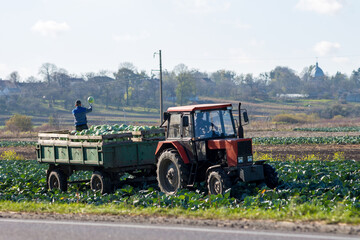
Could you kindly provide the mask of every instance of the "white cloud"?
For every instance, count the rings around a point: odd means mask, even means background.
[[[349,58],[345,57],[333,57],[332,60],[333,62],[340,63],[348,63],[349,62]]]
[[[338,43],[337,42],[321,41],[314,46],[314,50],[319,56],[323,56],[336,53],[338,49],[339,49],[341,45]]]
[[[60,34],[69,30],[70,28],[68,24],[66,22],[60,23],[54,21],[48,20],[50,21],[45,21],[39,20],[33,25],[31,29],[32,31],[40,33],[43,36],[57,37]]]
[[[142,32],[142,33],[137,35],[135,34],[129,34],[129,33],[121,35],[117,35],[113,36],[113,40],[117,41],[118,42],[130,42],[137,41],[145,39],[148,39],[150,36],[151,35],[147,32]]]
[[[321,14],[328,14],[330,15],[338,13],[343,7],[343,0],[299,0],[299,1],[296,6],[297,9],[305,11],[312,11]]]
[[[227,10],[231,7],[231,3],[227,1],[209,0],[179,0],[174,2],[177,6],[177,7],[188,12],[192,13],[201,14],[205,14],[214,12]]]

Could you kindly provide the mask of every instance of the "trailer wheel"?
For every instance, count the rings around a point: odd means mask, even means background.
[[[278,178],[277,173],[273,167],[271,165],[267,164],[263,164],[264,174],[264,178],[265,183],[269,188],[273,189],[277,187],[279,183],[279,179]]]
[[[207,185],[209,193],[210,194],[216,195],[220,194],[224,194],[224,192],[230,188],[231,188],[231,182],[229,178],[225,172],[221,169],[214,169],[216,170],[212,170],[208,175],[207,180]]]
[[[168,195],[174,194],[180,189],[186,187],[188,182],[189,176],[189,170],[187,165],[185,164],[176,150],[168,150],[161,153],[157,165],[157,180],[161,191]]]
[[[92,175],[90,182],[91,189],[95,191],[99,191],[101,194],[110,193],[112,190],[112,186],[110,176],[108,176],[108,174],[98,171],[95,171]]]
[[[51,171],[48,177],[48,186],[50,190],[57,189],[61,190],[62,191],[67,191],[67,176],[59,169],[55,169]]]

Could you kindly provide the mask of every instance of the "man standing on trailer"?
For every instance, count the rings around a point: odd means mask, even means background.
[[[88,129],[87,122],[86,114],[92,111],[92,105],[90,102],[90,106],[91,107],[87,108],[81,106],[81,101],[79,100],[78,99],[75,103],[75,109],[72,110],[75,120],[74,122],[75,122],[76,131],[81,131],[84,129]]]

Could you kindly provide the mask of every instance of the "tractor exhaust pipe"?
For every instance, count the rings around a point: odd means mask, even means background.
[[[242,124],[241,115],[241,104],[239,101],[238,108],[239,119],[238,134],[238,138],[244,138],[244,132]]]

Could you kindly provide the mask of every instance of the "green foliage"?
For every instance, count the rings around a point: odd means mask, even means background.
[[[254,138],[252,139],[254,144],[259,144],[264,145],[268,144],[273,145],[279,145],[300,144],[360,144],[360,136],[330,136],[328,137],[260,137]]]
[[[318,117],[317,114],[311,114],[299,113],[297,114],[279,114],[273,117],[272,120],[273,122],[284,123],[293,123],[291,124],[298,123],[303,123],[312,122],[319,118]]]
[[[294,71],[290,68],[277,66],[275,69],[270,72],[270,77],[271,79],[270,84],[272,95],[274,95],[282,93],[300,93],[301,87],[301,82],[300,78],[296,75]]]
[[[292,130],[297,131],[301,131],[318,132],[360,132],[360,127],[356,126],[358,127],[325,127],[307,128],[295,128]]]
[[[178,80],[178,85],[176,89],[176,95],[178,104],[183,105],[187,103],[191,97],[195,96],[196,86],[195,88],[195,83],[191,74],[189,71],[182,71],[176,76],[177,82]]]
[[[115,134],[128,133],[133,131],[137,132],[138,131],[147,131],[159,129],[161,128],[157,126],[148,126],[146,125],[142,126],[128,125],[124,124],[118,125],[119,124],[109,125],[105,124],[103,125],[92,125],[89,129],[85,129],[79,132],[75,131],[75,130],[71,132],[71,134],[76,135],[86,135],[93,136],[108,135]],[[160,134],[161,137],[165,134]],[[152,137],[152,134],[151,136],[148,137]],[[158,134],[153,134],[156,135]]]
[[[45,189],[46,182],[45,175],[46,165],[40,165],[35,161],[0,161],[0,202],[26,202],[54,204],[71,204],[75,203],[90,205],[94,207],[99,206],[108,207],[109,210],[121,206],[127,209],[154,209],[162,209],[163,213],[172,209],[180,211],[184,210],[189,214],[198,212],[203,214],[207,211],[218,214],[240,214],[244,217],[250,217],[259,216],[267,218],[297,219],[339,221],[343,222],[360,223],[360,161],[346,160],[341,161],[337,160],[325,161],[312,160],[294,161],[274,161],[269,162],[278,170],[280,178],[280,184],[277,189],[272,190],[267,188],[264,184],[259,185],[244,183],[238,183],[231,192],[227,192],[224,196],[220,195],[208,195],[205,188],[200,185],[197,191],[183,190],[173,196],[168,196],[158,191],[156,185],[144,185],[140,187],[134,187],[126,185],[112,194],[101,195],[90,190],[88,184],[70,185],[68,192],[64,193],[57,191],[49,191]],[[89,178],[90,172],[83,172],[72,176],[71,180]],[[213,215],[210,217],[221,217]]]
[[[7,121],[6,122],[6,128],[11,131],[15,131],[18,132],[23,131],[23,132],[27,131],[31,131],[33,127],[31,117],[25,116],[26,115],[15,114]]]
[[[0,141],[0,147],[18,147],[31,146],[35,146],[37,142],[29,141]]]

